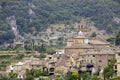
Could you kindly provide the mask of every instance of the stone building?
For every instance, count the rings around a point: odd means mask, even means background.
[[[18,76],[16,77],[23,79],[25,77],[25,73],[28,68],[29,70],[32,69],[42,69],[43,67],[44,65],[45,67],[45,62],[44,61],[37,58],[32,57],[30,58],[25,58],[21,61],[16,63],[11,63],[11,64],[8,68],[7,66],[7,70],[6,73],[9,74],[9,72],[14,71],[12,72],[18,73]]]
[[[118,75],[120,78],[120,48],[118,46],[116,52],[115,58],[116,56],[116,62],[115,69],[117,73],[117,77]]]
[[[70,56],[71,56],[74,61],[74,65],[71,66],[73,67],[79,65],[81,66],[78,66],[82,68],[81,69],[87,70],[87,66],[90,66],[88,65],[92,66],[93,69],[94,67],[94,71],[98,69],[99,67],[102,70],[108,65],[109,61],[113,58],[115,58],[115,51],[114,53],[112,46],[111,48],[107,42],[105,42],[95,39],[90,39],[88,38],[86,32],[87,34],[87,29],[84,29],[86,28],[82,25],[80,26],[82,31],[80,31],[79,30],[78,35],[71,39],[68,39],[67,44],[68,45],[64,48],[65,54],[66,54]],[[92,68],[91,70],[93,70]]]
[[[115,56],[114,52],[110,52],[110,53],[106,51],[96,51],[94,52],[93,50],[92,52],[88,52],[81,54],[82,58],[83,59],[81,63],[85,63],[93,65],[96,70],[99,69],[97,68],[103,69],[107,66],[110,60],[115,57]]]

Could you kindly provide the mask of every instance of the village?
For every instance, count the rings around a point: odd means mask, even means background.
[[[0,80],[120,80],[120,0],[0,0]]]
[[[49,77],[52,79],[57,76],[58,77],[62,78],[68,71],[73,72],[77,70],[80,73],[87,71],[88,72],[92,75],[94,75],[99,69],[99,77],[102,78],[104,77],[103,72],[104,69],[109,63],[113,58],[116,59],[116,62],[114,66],[114,70],[117,77],[119,77],[120,75],[120,47],[118,46],[109,46],[111,45],[107,42],[102,40],[103,39],[91,38],[93,39],[89,38],[90,27],[86,27],[85,23],[81,21],[80,25],[77,25],[77,34],[74,32],[67,32],[71,34],[66,35],[70,37],[68,37],[61,35],[67,38],[67,41],[64,40],[64,43],[66,43],[66,45],[64,48],[60,49],[56,49],[54,54],[47,54],[45,58],[37,58],[33,56],[27,57],[25,57],[21,60],[17,62],[13,63],[6,67],[6,71],[4,72],[5,76],[7,73],[7,76],[10,72],[14,72],[18,74],[17,77],[19,79],[23,79],[25,78],[26,70],[37,69],[44,70],[42,71],[47,71],[48,76],[42,76],[45,77]],[[50,42],[46,41],[47,43],[47,45],[57,45],[55,44],[56,40],[56,37],[52,36]],[[24,46],[23,44],[18,42],[14,45],[19,45]],[[48,32],[52,31],[48,29],[47,32]],[[58,36],[57,33],[56,36]],[[36,44],[38,44],[37,42]],[[2,73],[1,75],[3,75]],[[74,35],[71,35],[72,34]],[[46,37],[47,39],[47,36]]]
[[[17,62],[18,63],[12,63],[8,66],[6,67],[6,71],[7,72],[3,73],[8,75],[11,71],[17,73],[18,73],[17,79],[18,78],[22,79],[25,77],[25,73],[28,68],[28,70],[33,69],[40,69],[42,70],[44,66],[45,71],[47,68],[48,74],[52,77],[50,78],[54,78],[54,76],[58,76],[60,77],[70,71],[72,72],[76,70],[80,73],[86,71],[91,73],[91,75],[95,74],[98,69],[100,70],[99,73],[99,77],[103,78],[104,77],[103,72],[104,68],[109,65],[110,60],[114,58],[116,59],[116,64],[115,62],[114,69],[115,73],[119,78],[120,74],[120,47],[118,46],[111,47],[108,42],[103,41],[101,40],[95,39],[91,39],[88,37],[90,29],[89,28],[85,26],[84,22],[81,22],[80,25],[76,25],[79,26],[76,28],[77,32],[77,34],[76,35],[74,31],[73,33],[72,31],[72,36],[68,37],[67,38],[66,45],[63,49],[59,49],[55,50],[55,54],[49,55],[51,54],[46,55],[46,57],[41,59],[37,58],[33,57],[35,56],[27,57],[23,58],[22,60]],[[51,40],[48,41],[51,41],[46,44],[48,45],[55,45],[56,41],[56,37],[52,37]],[[23,46],[23,44],[18,42],[18,44],[16,43],[17,46],[19,44]],[[71,32],[67,32],[70,33],[71,33]],[[58,36],[57,33],[56,35]],[[48,31],[50,31],[49,29]],[[62,34],[61,36],[63,36]],[[47,39],[47,36],[46,37]]]

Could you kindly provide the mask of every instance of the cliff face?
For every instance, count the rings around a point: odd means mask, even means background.
[[[1,41],[0,42],[1,43],[12,40],[14,37],[13,30],[13,26],[11,26],[7,19],[13,15],[16,21],[15,23],[19,32],[22,34],[23,33],[31,33],[35,31],[38,32],[43,30],[47,28],[50,24],[61,23],[69,24],[72,23],[77,22],[82,18],[80,17],[89,18],[89,20],[93,21],[96,27],[100,29],[103,29],[107,31],[107,33],[111,33],[118,29],[118,28],[120,25],[120,3],[116,0],[63,0],[65,1],[61,0],[1,0],[0,5],[0,34],[1,32],[0,38],[4,39]],[[8,31],[11,36],[13,36],[8,38]]]

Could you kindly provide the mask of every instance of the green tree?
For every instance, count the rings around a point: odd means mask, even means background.
[[[73,73],[69,72],[67,74],[65,78],[65,80],[80,80],[81,78],[80,73],[79,75],[78,71],[74,71]]]
[[[112,24],[108,24],[107,29],[106,27],[106,32],[109,34],[113,33]]]
[[[41,78],[38,80],[51,80],[48,78]]]
[[[34,77],[31,75],[26,75],[26,76],[25,80],[34,80]]]
[[[104,73],[104,78],[105,80],[109,80],[109,79],[113,74],[113,69],[112,71],[110,67],[106,67],[104,70],[103,75]]]
[[[99,77],[95,75],[90,77],[92,78],[89,80],[104,80],[100,78]]]
[[[35,34],[36,28],[35,27],[31,27],[30,30],[31,33],[34,34]]]
[[[108,66],[111,68],[113,68],[116,62],[116,59],[114,58],[112,58],[109,63]]]
[[[60,78],[57,77],[53,80],[62,80],[64,79]]]
[[[34,78],[34,73],[33,69],[31,70],[27,69],[26,72],[26,76],[25,80],[33,80]]]
[[[91,35],[91,37],[96,37],[97,36],[96,32],[93,32]]]
[[[9,75],[9,77],[13,79],[17,78],[17,75],[19,74],[12,72],[10,72]]]
[[[41,46],[38,46],[37,49],[39,52],[44,53],[46,50],[45,43],[44,45],[45,41],[41,39],[40,42],[41,42]]]
[[[51,48],[46,48],[46,53],[51,54],[51,55],[55,54],[55,51]]]
[[[79,73],[77,72],[79,71],[74,71],[72,74],[73,77],[77,80],[77,79],[81,79],[81,77]]]
[[[109,79],[112,80],[120,80],[120,77],[116,77],[118,78]]]
[[[34,69],[34,77],[39,77],[42,73],[43,72],[39,69]]]
[[[114,44],[115,42],[115,38],[113,37],[108,38],[107,40],[110,44]]]
[[[6,76],[1,76],[0,80],[1,79],[2,80],[8,80],[10,79]]]
[[[91,78],[91,77],[90,73],[86,72],[82,74],[82,79],[85,80],[90,80]]]
[[[47,67],[43,67],[43,71],[42,75],[44,76],[48,76],[49,74],[48,68]]]
[[[82,73],[82,76],[81,76],[83,80],[104,80],[100,78],[99,79],[98,75],[95,75],[91,76],[90,73],[86,72]]]
[[[113,58],[114,59],[111,59],[107,67],[105,67],[103,72],[104,76],[104,79],[107,80],[108,80],[113,77],[114,73],[114,66],[116,62],[117,61]]]
[[[118,32],[119,33],[117,33],[115,41],[115,45],[118,45],[116,46],[120,45],[120,28]]]

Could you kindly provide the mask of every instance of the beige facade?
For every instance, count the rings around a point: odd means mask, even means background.
[[[117,51],[116,52],[116,64],[117,76],[119,76],[120,78],[120,50],[119,50]]]
[[[20,62],[16,63],[12,63],[7,70],[6,73],[9,74],[9,72],[13,71],[14,72],[18,73],[18,78],[23,78],[26,71],[26,69],[42,69],[43,66],[45,66],[45,62],[44,61],[37,58],[30,57],[32,58],[25,58]]]
[[[103,69],[104,68],[106,67],[111,59],[115,57],[115,53],[114,52],[111,48],[107,42],[104,42],[99,40],[93,39],[94,40],[89,40],[84,33],[85,32],[80,31],[79,33],[78,31],[78,36],[68,40],[67,45],[64,50],[65,52],[65,54],[67,54],[73,57],[73,61],[74,60],[80,61],[80,65],[84,64],[88,65],[86,64],[92,64],[96,70],[99,68]]]

